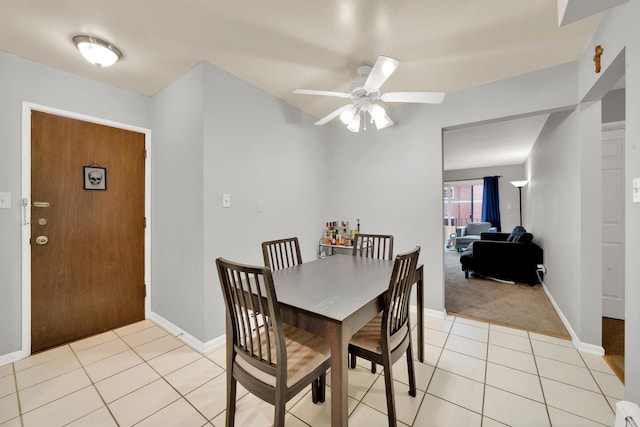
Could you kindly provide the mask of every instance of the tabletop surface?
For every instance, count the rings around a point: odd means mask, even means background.
[[[390,260],[383,260],[347,255],[334,255],[280,270],[272,273],[275,288],[278,300],[282,304],[287,304],[333,320],[343,321],[355,311],[378,297],[388,289],[389,282],[394,263]]]

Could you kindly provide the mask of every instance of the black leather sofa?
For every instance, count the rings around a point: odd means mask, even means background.
[[[470,248],[459,257],[466,279],[471,272],[482,276],[534,285],[539,283],[537,270],[539,264],[543,264],[543,251],[536,243],[532,242],[533,236],[522,228],[520,232],[504,233],[482,233],[480,240],[473,242]]]

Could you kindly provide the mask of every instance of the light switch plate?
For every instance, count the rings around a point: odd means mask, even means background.
[[[223,194],[222,205],[223,208],[230,208],[230,194]]]
[[[632,183],[633,203],[640,203],[640,177],[637,177],[633,179]]]
[[[6,209],[11,208],[11,193],[7,192],[0,192],[0,208],[2,208]]]

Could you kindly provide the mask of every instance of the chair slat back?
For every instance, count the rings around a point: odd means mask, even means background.
[[[415,281],[415,274],[420,251],[420,247],[416,247],[415,249],[406,253],[398,255],[395,260],[388,291],[385,300],[385,309],[383,313],[382,325],[387,325],[387,337],[391,336],[406,326],[409,320],[409,305],[412,286]]]
[[[393,260],[393,235],[365,234],[356,234],[354,239],[353,248],[353,255],[372,258]]]
[[[277,271],[281,269],[290,267],[302,263],[302,259],[298,240],[297,236],[289,238],[263,242],[262,247],[264,262],[265,266],[270,267],[272,271]]]
[[[257,267],[234,263],[218,257],[216,263],[227,310],[227,333],[232,335],[234,349],[239,355],[256,367],[272,375],[276,375],[277,364],[283,365],[286,373],[286,352],[284,335],[277,305],[277,300],[270,269],[266,267]]]

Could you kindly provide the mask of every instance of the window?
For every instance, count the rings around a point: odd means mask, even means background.
[[[483,180],[468,180],[445,183],[443,190],[444,200],[444,213],[445,239],[451,233],[455,232],[455,228],[464,226],[470,222],[477,222],[481,221],[482,210]]]

